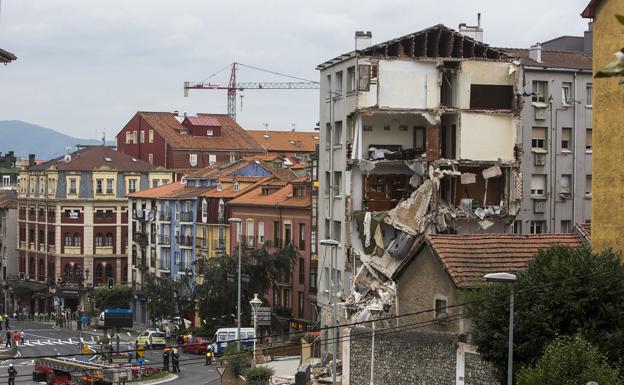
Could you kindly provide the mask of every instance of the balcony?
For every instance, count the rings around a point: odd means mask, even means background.
[[[81,247],[79,246],[65,246],[64,249],[64,254],[75,255],[80,255],[81,253]]]
[[[159,221],[169,221],[171,220],[171,216],[169,212],[164,212],[166,213],[161,212],[159,216]]]
[[[114,254],[113,250],[113,246],[96,246],[95,249],[95,254],[98,255],[110,255]]]
[[[29,242],[29,247],[27,247],[31,250],[36,251],[35,243],[33,242]]]
[[[140,232],[134,232],[133,235],[134,242],[135,242],[141,245],[146,246],[148,242],[148,237],[146,233]]]
[[[180,222],[193,222],[193,217],[192,212],[181,212],[180,215]]]
[[[56,253],[56,249],[55,245],[48,245],[48,253]]]
[[[161,245],[170,245],[170,239],[169,235],[159,235],[158,238],[158,244]]]
[[[20,241],[19,244],[19,248],[21,249],[25,249],[26,247],[26,242],[24,241]]]
[[[176,236],[176,241],[179,245],[187,247],[192,247],[193,245],[193,237],[189,235],[179,235],[181,236]]]
[[[38,246],[38,251],[41,252],[46,252],[46,249],[45,244],[41,243]]]

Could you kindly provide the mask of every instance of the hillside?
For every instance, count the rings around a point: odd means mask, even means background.
[[[1,142],[0,152],[5,153],[12,150],[17,156],[26,157],[31,153],[35,154],[37,159],[47,160],[65,153],[68,147],[72,152],[77,144],[95,145],[101,144],[101,140],[91,139],[82,139],[63,134],[52,129],[43,127],[25,122],[16,120],[0,121],[0,137],[3,138]],[[114,145],[115,141],[107,141],[107,145]]]

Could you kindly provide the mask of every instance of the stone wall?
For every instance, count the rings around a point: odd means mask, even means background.
[[[455,334],[407,330],[397,333],[396,329],[384,330],[378,327],[375,334],[374,384],[382,385],[500,385],[492,378],[493,369],[475,354],[467,352],[463,354],[460,350],[459,336]],[[357,328],[350,331],[350,338],[344,342],[350,345],[342,351],[348,352],[348,357],[343,357],[344,369],[349,373],[343,373],[344,384],[358,385],[370,383],[371,341],[371,328]],[[464,362],[458,363],[458,357],[465,358]]]

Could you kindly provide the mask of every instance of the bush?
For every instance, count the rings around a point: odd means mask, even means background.
[[[560,337],[547,347],[544,355],[535,366],[524,368],[517,373],[517,385],[540,385],[544,384],[553,385],[584,384],[594,381],[601,385],[615,385],[620,384],[618,377],[618,370],[610,366],[604,356],[598,352],[598,349],[580,335]]]
[[[224,354],[223,359],[230,368],[235,376],[238,376],[244,374],[245,370],[251,367],[252,359],[252,353],[248,350],[244,350],[241,344],[241,351],[237,352],[235,342],[230,342],[226,348]]]
[[[254,366],[249,368],[244,372],[244,376],[248,384],[253,385],[268,385],[270,380],[274,373],[274,370],[271,368],[259,366]]]
[[[290,333],[289,336],[289,342],[294,343],[300,343],[302,338],[304,338],[305,334],[306,333],[300,332],[296,332],[294,333]]]

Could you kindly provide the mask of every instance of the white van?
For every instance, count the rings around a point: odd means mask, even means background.
[[[222,354],[230,341],[236,341],[237,328],[233,328],[222,328],[218,329],[213,339],[212,347],[215,354]],[[243,347],[247,348],[253,346],[253,342],[255,338],[255,333],[253,328],[240,328],[241,337],[240,335],[241,342]]]

